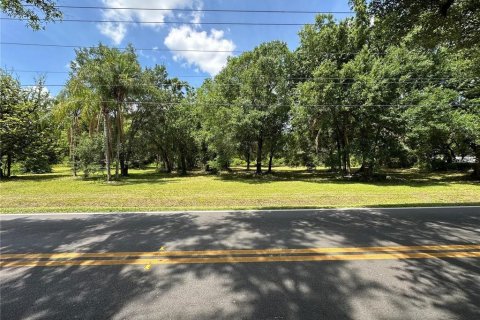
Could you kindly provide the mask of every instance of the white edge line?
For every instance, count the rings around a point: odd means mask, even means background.
[[[356,207],[334,208],[304,208],[294,209],[296,208],[288,209],[258,209],[236,210],[185,210],[163,211],[140,211],[96,212],[42,212],[34,213],[36,212],[22,213],[0,213],[0,217],[19,216],[30,216],[53,215],[111,215],[134,214],[142,214],[146,215],[153,214],[192,213],[245,213],[278,212],[285,212],[328,211],[345,211],[356,210],[360,211],[365,210],[372,210],[376,211],[383,210],[394,210],[417,209],[458,209],[475,208],[480,209],[480,206],[447,206],[417,207]]]

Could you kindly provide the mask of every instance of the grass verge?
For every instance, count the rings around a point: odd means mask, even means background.
[[[153,169],[141,170],[132,170],[130,177],[111,183],[104,183],[102,176],[86,179],[72,177],[68,168],[63,166],[55,166],[53,174],[35,175],[22,175],[0,182],[0,213],[39,212],[88,212],[190,210],[276,209],[287,208],[383,207],[462,205],[480,205],[480,183],[468,180],[466,173],[421,173],[415,170],[398,170],[389,172],[390,180],[379,182],[356,182],[341,180],[325,171],[310,173],[302,169],[276,168],[275,174],[258,176],[238,169],[232,172],[219,175],[207,175],[195,172],[187,176],[157,173]]]

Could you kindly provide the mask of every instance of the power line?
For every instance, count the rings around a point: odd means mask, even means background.
[[[354,107],[369,106],[376,107],[390,107],[392,106],[401,107],[418,106],[418,104],[299,104],[303,106],[316,107],[328,107],[333,106]],[[189,103],[188,101],[168,102],[154,101],[134,100],[129,101],[121,101],[122,103],[129,104],[147,104],[170,105],[177,105],[183,103]],[[114,100],[107,100],[75,99],[71,99],[67,102],[85,102],[108,103],[119,103]],[[189,104],[217,106],[230,106],[242,103],[213,103],[193,102]],[[432,104],[429,106],[437,106],[443,104]],[[282,106],[281,104],[273,104],[271,105]],[[473,104],[473,106],[480,105],[480,104]],[[472,106],[471,103],[467,105]],[[452,105],[450,104],[444,104],[447,105]]]
[[[271,104],[277,106],[288,106],[297,105],[305,107],[413,107],[421,105],[422,106],[439,106],[443,105],[448,106],[469,106],[480,107],[480,104],[461,103],[455,102],[444,104],[424,104],[420,103],[414,104],[370,104],[366,103],[362,104],[306,104],[295,102],[290,103],[292,104]],[[127,100],[120,102],[126,104],[148,104],[168,106],[175,106],[184,103],[192,105],[224,106],[241,105],[246,105],[240,101],[232,103],[225,103],[201,102],[184,100],[175,102],[149,101],[150,100]],[[117,100],[106,100],[84,99],[66,99],[67,102],[106,103],[112,103],[117,104]]]
[[[10,72],[17,73],[41,73],[46,74],[50,73],[57,74],[68,74],[71,72],[69,71],[58,71],[38,70],[23,70],[11,69],[7,69],[5,70]],[[177,77],[177,78],[181,77],[192,78],[211,78],[210,76],[200,75],[175,75],[174,78]]]
[[[196,25],[230,25],[253,26],[296,26],[315,25],[310,23],[286,23],[282,22],[274,23],[264,22],[266,23],[260,22],[202,22],[178,21],[147,21],[125,20],[99,20],[77,19],[62,19],[61,22],[89,23],[117,23],[140,24],[173,24]],[[7,20],[30,21],[26,18],[16,18],[2,17],[0,20]],[[46,21],[48,20],[42,19],[38,19],[41,21]]]
[[[8,69],[4,69],[8,72],[21,73],[48,73],[63,74],[67,74],[70,72],[66,71],[57,71],[39,70],[24,70]]]
[[[26,70],[22,69],[6,68],[5,70],[9,72],[20,73],[47,73],[64,74],[68,74],[71,72],[69,71],[57,71],[51,70],[53,71],[47,70]],[[211,76],[199,75],[177,75],[172,77],[187,77],[204,78],[208,78]]]
[[[293,103],[288,105],[276,104],[271,104],[277,106],[283,106],[300,105],[306,107],[411,107],[420,105],[425,106],[453,105],[451,104],[427,104],[429,105],[421,104],[309,104]],[[242,105],[242,102],[232,103],[215,103],[193,102],[186,101],[170,102],[153,101],[137,100],[138,101],[133,100],[131,101],[121,101],[122,103],[129,104],[152,104],[168,106],[175,106],[180,104],[185,103],[196,105],[223,106]],[[66,101],[75,102],[79,102],[112,103],[119,103],[114,100],[103,100],[71,99]],[[476,106],[480,106],[480,104],[463,104],[461,105]],[[454,104],[457,106],[460,104]]]
[[[333,80],[353,80],[360,81],[363,79],[353,78],[329,77],[291,77],[287,80],[316,80],[320,79]],[[67,74],[71,72],[68,71],[60,71],[38,70],[27,70],[15,69],[11,68],[6,70],[11,72],[28,73],[63,73]],[[465,79],[467,78],[451,77],[417,77],[413,78],[409,78],[405,80],[440,80],[461,79]],[[178,75],[173,77],[197,78],[212,78],[211,76],[191,75]],[[397,77],[382,77],[378,78],[375,78],[375,80],[379,80],[398,79]],[[480,80],[480,78],[474,78],[471,80]],[[398,81],[403,81],[402,79]]]
[[[132,48],[136,51],[147,51],[170,52],[189,52],[222,53],[240,53],[249,52],[249,50],[216,50],[194,49],[175,49],[159,48],[156,47],[152,48]],[[0,45],[32,46],[45,47],[71,48],[84,48],[91,49],[100,48],[97,46],[68,45],[56,44],[27,43],[20,42],[0,42]],[[334,55],[355,55],[360,53],[358,52],[338,51],[336,52],[317,52],[317,54]],[[125,50],[129,47],[120,47],[104,46],[112,49]],[[378,55],[385,54],[385,52],[377,52],[369,54],[373,55]]]
[[[241,53],[245,51],[237,50],[212,50],[190,49],[175,49],[153,48],[134,48],[134,50],[139,51],[153,51],[166,52],[170,51],[177,52],[199,52],[212,53],[216,52],[235,53]],[[9,42],[0,42],[1,45],[7,45],[30,46],[49,47],[72,48],[81,48],[94,49],[99,47],[97,46],[84,46],[72,45],[50,44],[29,43]],[[123,50],[127,49],[127,47],[108,47],[116,49]]]
[[[429,80],[407,81],[382,81],[380,79],[371,79],[371,81],[375,82],[381,81],[380,84],[382,85],[387,84],[422,84],[441,85],[446,84],[440,82],[437,80]],[[322,82],[314,81],[315,84],[333,85],[344,86],[352,85],[355,83],[368,83],[365,81],[355,80],[352,82]],[[65,84],[43,84],[43,87],[55,87],[62,88],[68,86]],[[238,84],[234,83],[217,83],[216,86],[225,87],[234,86]],[[97,87],[111,87],[113,88],[118,87],[122,87],[125,85],[97,85]],[[138,84],[136,85],[131,85],[131,87],[138,88],[146,87],[151,86],[146,84]],[[39,84],[21,84],[20,87],[37,87]],[[165,82],[163,83],[156,83],[159,85],[172,85],[172,82]],[[462,80],[454,80],[458,82]]]
[[[212,53],[238,53],[251,52],[251,50],[219,50],[197,49],[173,49],[153,47],[151,48],[135,48],[131,47],[136,51],[169,52],[189,52]],[[98,46],[84,45],[74,45],[52,44],[33,43],[15,42],[0,42],[0,45],[27,46],[49,47],[62,48],[76,48],[80,49],[84,48],[89,49],[94,49],[99,48]],[[360,53],[360,51],[355,52],[345,51],[341,51],[329,52],[325,51],[323,52],[316,52],[316,54],[331,55],[356,55]],[[126,50],[129,47],[119,47],[102,45],[110,49]],[[379,56],[383,55],[387,53],[385,50],[381,52],[371,52],[368,54],[375,56]]]
[[[96,6],[83,6],[61,5],[57,5],[56,8],[77,9],[89,9],[112,10],[127,10],[150,11],[166,11],[189,12],[223,12],[246,13],[281,13],[304,14],[353,14],[356,12],[350,11],[315,11],[293,10],[258,10],[236,9],[208,9],[168,8],[134,7],[118,7]],[[33,7],[33,5],[25,5],[28,7]]]
[[[402,80],[395,81],[387,83],[397,83],[420,82],[447,81],[452,80],[464,80],[466,81],[471,80],[475,81],[480,80],[480,78],[473,78],[451,77],[413,77]],[[289,77],[285,80],[351,80],[359,82],[371,80],[381,80],[398,79],[398,77],[380,77],[372,79],[345,78],[341,77]],[[10,68],[12,69],[5,69],[10,72],[27,73],[48,73],[65,74],[69,74],[69,71],[59,71],[37,70],[23,70]],[[176,75],[171,78],[202,78],[213,79],[214,77],[206,75]]]

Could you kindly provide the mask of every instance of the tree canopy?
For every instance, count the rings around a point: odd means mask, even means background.
[[[1,0],[0,7],[1,5],[1,11],[12,17],[26,20],[28,26],[34,30],[39,30],[44,28],[44,22],[51,22],[62,19],[63,15],[61,11],[57,7],[55,1],[51,0]]]
[[[480,177],[480,50],[478,46],[478,7],[471,0],[421,1],[356,1],[351,2],[357,15],[337,21],[332,15],[318,15],[314,24],[305,26],[299,33],[299,47],[292,51],[284,42],[274,41],[260,44],[255,48],[230,59],[217,75],[197,88],[169,75],[165,66],[141,67],[132,45],[123,50],[102,46],[77,50],[72,63],[70,77],[64,89],[54,100],[42,91],[42,83],[30,91],[23,89],[11,75],[2,72],[2,113],[1,158],[6,176],[12,162],[21,162],[26,170],[35,162],[48,164],[64,156],[68,156],[74,176],[81,170],[86,175],[99,171],[105,172],[107,180],[128,176],[128,168],[154,163],[158,170],[183,173],[196,168],[211,172],[226,170],[240,163],[249,170],[254,164],[256,173],[271,172],[274,163],[327,167],[342,175],[370,179],[382,168],[419,166],[430,170],[467,167],[474,158],[473,174]],[[64,148],[50,148],[53,137],[62,137]],[[111,174],[111,166],[115,166],[115,175]]]

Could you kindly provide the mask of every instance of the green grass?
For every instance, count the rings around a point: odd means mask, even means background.
[[[62,166],[55,166],[53,174],[33,175],[20,175],[0,183],[0,213],[25,212],[147,211],[164,210],[187,210],[286,208],[366,207],[441,205],[467,205],[480,204],[480,183],[468,180],[466,174],[458,173],[446,173],[424,174],[414,170],[392,171],[388,173],[392,179],[382,182],[352,182],[339,179],[325,171],[310,173],[300,169],[276,168],[276,174],[259,176],[237,169],[232,172],[219,175],[206,175],[199,172],[194,172],[187,176],[157,173],[153,169],[141,170],[132,170],[130,177],[117,182],[105,183],[101,176],[88,179],[71,177],[69,168]]]

